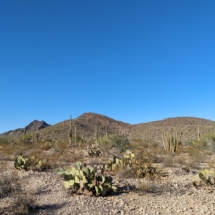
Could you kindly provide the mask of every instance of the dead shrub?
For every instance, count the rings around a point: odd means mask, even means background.
[[[12,172],[11,174],[5,173],[1,175],[0,180],[0,199],[6,198],[9,197],[11,201],[7,203],[9,203],[6,207],[2,206],[0,213],[5,214],[15,214],[20,215],[29,214],[30,212],[34,207],[34,199],[31,192],[27,192],[22,189],[20,177],[18,176],[17,172]]]
[[[174,156],[171,154],[167,155],[166,155],[163,161],[163,167],[168,167],[166,168],[170,167],[174,167],[175,163],[174,165]]]
[[[12,195],[19,193],[21,190],[21,183],[20,185],[18,174],[15,172],[14,171],[11,175],[3,174],[1,175],[0,180],[0,198],[4,198],[9,196]]]
[[[163,178],[157,177],[159,178],[151,178],[139,179],[138,182],[137,186],[138,190],[139,193],[144,194],[148,193],[161,195],[162,194],[165,192],[166,192],[167,187],[170,182],[170,179],[168,178]]]
[[[28,214],[34,209],[34,205],[35,201],[32,197],[32,196],[27,195],[24,193],[22,193],[18,195],[14,198],[14,200],[10,206],[10,207],[6,209],[13,214],[19,215],[23,215]]]

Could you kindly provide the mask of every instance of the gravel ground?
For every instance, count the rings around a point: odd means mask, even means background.
[[[20,178],[22,187],[27,193],[31,193],[31,197],[35,199],[34,207],[30,214],[47,215],[68,214],[77,215],[81,214],[86,215],[96,215],[100,214],[104,215],[121,214],[130,214],[128,215],[136,214],[149,215],[162,214],[166,215],[171,214],[197,215],[205,214],[203,215],[215,214],[215,201],[214,188],[200,188],[196,189],[192,184],[193,173],[192,172],[184,174],[171,174],[168,178],[169,183],[164,186],[161,192],[147,193],[141,193],[127,189],[115,195],[104,197],[91,197],[80,195],[73,195],[69,193],[64,189],[61,177],[57,176],[53,170],[46,172],[37,172],[27,171],[29,172],[15,170],[11,171],[7,170],[4,174],[12,174],[16,173]],[[0,214],[14,214],[7,211],[6,207],[12,201],[13,197],[0,198]],[[11,162],[8,166],[12,166]],[[117,180],[116,183],[120,184]]]

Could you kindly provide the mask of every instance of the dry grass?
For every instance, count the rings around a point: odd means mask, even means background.
[[[167,187],[169,183],[169,181],[166,181],[164,182],[158,179],[156,180],[139,180],[138,187],[138,191],[143,194],[149,193],[158,194],[160,195],[165,192]]]
[[[7,209],[10,213],[18,215],[23,215],[28,214],[33,210],[35,206],[34,207],[35,201],[33,197],[32,199],[32,196],[25,193],[21,193],[15,197],[11,205]]]
[[[22,188],[22,182],[16,171],[12,171],[10,174],[7,172],[2,173],[0,179],[0,199],[7,198],[8,198],[7,203],[6,205],[2,204],[0,208],[0,213],[5,214],[29,214],[30,210],[34,208],[34,200],[32,191],[24,191]]]
[[[19,178],[17,174],[15,173],[14,173],[10,175],[2,174],[1,173],[0,184],[0,198],[4,198],[20,191],[21,187],[20,183],[19,182]]]

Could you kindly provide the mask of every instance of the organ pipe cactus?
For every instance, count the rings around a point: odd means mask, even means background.
[[[177,151],[178,145],[180,141],[182,134],[181,132],[180,136],[177,132],[172,132],[174,133],[163,133],[162,138],[163,145],[165,150],[172,153]]]

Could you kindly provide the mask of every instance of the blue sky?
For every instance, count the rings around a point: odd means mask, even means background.
[[[0,6],[0,133],[13,129],[25,126],[34,119],[44,120],[48,123],[53,124],[68,119],[71,113],[75,118],[85,112],[93,112],[105,115],[131,124],[158,120],[169,117],[186,116],[192,116],[215,120],[215,1],[185,0],[176,1],[168,0],[161,1],[157,0],[150,1],[138,0],[82,0],[78,1],[66,0],[62,1],[58,0],[1,0]]]

